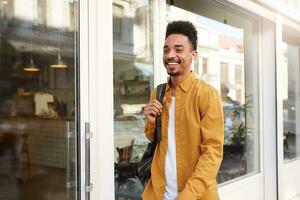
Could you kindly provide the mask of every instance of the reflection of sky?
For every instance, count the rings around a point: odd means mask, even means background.
[[[202,16],[196,15],[197,22],[203,26],[207,27],[208,28],[227,36],[238,39],[243,39],[243,29],[236,28],[232,26],[224,24],[208,18]]]

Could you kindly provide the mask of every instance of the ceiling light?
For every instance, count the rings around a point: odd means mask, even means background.
[[[35,66],[35,64],[32,57],[31,58],[29,64],[30,65],[25,66],[23,69],[24,71],[29,72],[38,72],[40,70],[37,66],[36,64]]]
[[[60,50],[58,52],[57,58],[55,63],[50,65],[51,68],[67,68],[67,64],[62,60]]]

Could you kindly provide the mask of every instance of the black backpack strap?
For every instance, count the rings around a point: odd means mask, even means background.
[[[160,115],[156,117],[156,121],[155,136],[154,140],[157,142],[161,141],[162,136],[161,131],[161,115]],[[158,85],[157,90],[156,98],[163,106],[163,100],[165,93],[166,87],[166,83]]]

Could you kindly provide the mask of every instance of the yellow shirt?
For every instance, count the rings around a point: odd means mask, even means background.
[[[197,79],[194,73],[191,73],[180,85],[176,87],[175,94],[176,103],[175,106],[175,126],[177,175],[178,193],[177,200],[218,200],[216,177],[223,157],[223,150],[224,132],[222,106],[220,97],[218,93],[214,88],[203,81]],[[143,200],[162,200],[165,189],[166,180],[165,179],[165,161],[167,149],[168,135],[168,126],[169,114],[168,112],[171,101],[171,90],[168,84],[167,84],[162,114],[162,138],[155,151],[152,163],[151,174],[151,178],[146,186],[142,196]],[[145,126],[145,135],[153,141],[155,125],[148,122]],[[156,88],[151,95],[151,99],[156,99]]]

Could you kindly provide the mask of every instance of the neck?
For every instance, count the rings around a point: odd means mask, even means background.
[[[170,85],[173,97],[175,94],[175,90],[178,85],[188,77],[186,76],[188,76],[192,73],[190,70],[190,72],[182,76],[171,76],[170,79]]]

